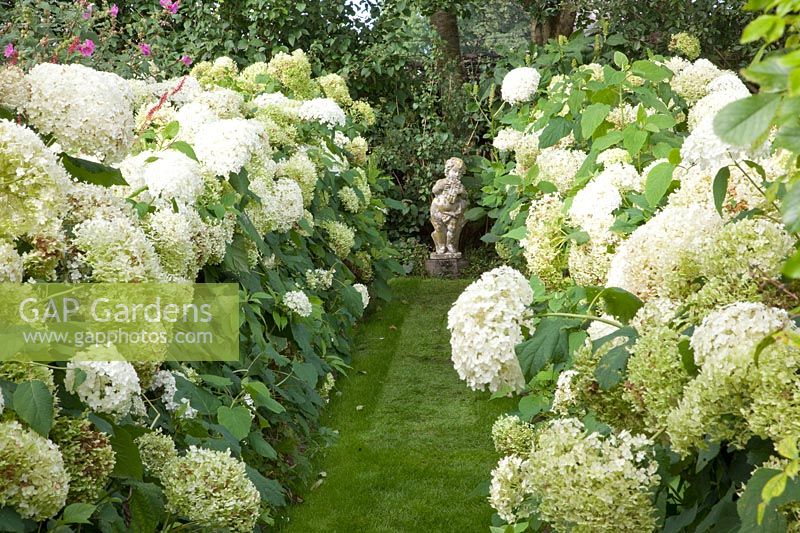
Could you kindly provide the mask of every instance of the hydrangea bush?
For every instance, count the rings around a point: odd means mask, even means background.
[[[364,136],[369,104],[351,99],[344,79],[334,74],[314,79],[302,49],[240,70],[228,57],[196,64],[189,75],[174,79],[129,79],[81,65],[39,64],[26,71],[11,63],[0,66],[0,282],[226,282],[240,285],[240,361],[227,363],[163,363],[163,353],[141,362],[83,360],[57,364],[0,362],[0,464],[8,475],[0,487],[3,527],[14,522],[23,531],[85,523],[104,531],[181,528],[245,531],[271,526],[277,509],[289,503],[310,469],[306,453],[328,433],[319,426],[319,413],[349,354],[349,328],[361,317],[371,298],[389,298],[387,279],[399,269],[383,236],[385,180],[372,162]]]
[[[578,66],[567,76],[541,71],[534,76],[511,71],[502,84],[503,102],[486,111],[497,117],[493,154],[477,163],[484,180],[480,207],[472,213],[494,221],[484,241],[492,243],[509,265],[492,271],[466,289],[449,316],[454,367],[470,387],[487,386],[498,396],[520,394],[518,409],[496,421],[491,433],[500,459],[492,474],[488,499],[496,511],[493,531],[568,531],[739,530],[800,528],[792,502],[800,499],[797,480],[798,402],[800,344],[795,321],[800,288],[790,277],[799,271],[790,258],[798,247],[796,215],[786,191],[794,181],[796,152],[788,125],[776,133],[764,109],[776,96],[752,96],[741,78],[696,55],[696,41],[679,33],[670,47],[685,56],[632,61],[618,52],[611,62]],[[514,307],[507,307],[506,287],[514,285]]]

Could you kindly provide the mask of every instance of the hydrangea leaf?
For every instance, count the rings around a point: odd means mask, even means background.
[[[537,326],[532,337],[515,348],[523,374],[527,381],[531,379],[548,364],[565,360],[569,354],[569,329],[579,326],[582,321],[577,319],[570,319],[558,317],[544,317]]]
[[[13,395],[13,407],[19,417],[35,431],[45,437],[49,434],[53,420],[53,395],[42,381],[35,380],[22,383],[18,385]]]
[[[217,421],[231,433],[236,439],[241,440],[245,438],[250,432],[250,428],[252,423],[252,419],[250,411],[246,406],[234,406],[236,407],[220,406],[217,410]]]
[[[78,158],[62,153],[60,157],[64,167],[73,177],[82,182],[108,187],[115,185],[128,185],[119,170],[99,163]]]
[[[74,503],[67,506],[64,510],[62,515],[61,522],[69,524],[86,524],[90,523],[90,518],[97,508],[95,505],[86,503]]]
[[[723,141],[736,146],[751,146],[767,132],[780,108],[782,101],[780,95],[772,94],[757,94],[731,103],[724,107],[714,118],[714,131]]]

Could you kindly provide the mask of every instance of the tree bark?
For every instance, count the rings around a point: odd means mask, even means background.
[[[458,25],[458,18],[453,10],[440,10],[433,13],[430,17],[431,24],[436,31],[441,41],[442,53],[442,63],[440,66],[442,70],[459,80],[463,80],[463,65],[461,53],[460,36]]]
[[[557,14],[543,19],[532,17],[530,27],[531,40],[540,45],[544,44],[550,39],[563,35],[568,36],[573,32],[577,13],[573,8],[565,5],[561,8]],[[530,8],[534,0],[521,0],[524,8]]]

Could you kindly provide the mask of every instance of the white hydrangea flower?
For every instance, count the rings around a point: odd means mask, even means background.
[[[538,180],[547,181],[554,184],[559,192],[563,193],[570,189],[574,184],[574,179],[577,172],[583,164],[587,156],[585,152],[578,150],[573,150],[554,147],[549,147],[542,150],[539,154],[536,161],[539,168]]]
[[[702,58],[695,61],[693,64],[687,65],[680,69],[672,79],[670,83],[674,91],[685,99],[689,105],[693,105],[699,100],[708,94],[709,90],[708,84],[723,73],[712,63],[706,59]]]
[[[144,201],[151,201],[157,206],[171,209],[173,200],[180,206],[189,206],[194,204],[205,188],[205,181],[199,164],[181,152],[174,150],[164,150],[157,152],[146,151],[124,160],[120,163],[120,170],[131,189],[135,191],[143,187],[148,187],[138,199]]]
[[[204,238],[205,226],[196,210],[192,208],[184,208],[178,213],[169,208],[157,210],[148,216],[145,225],[145,230],[159,257],[161,265],[166,273],[188,281],[194,281],[199,270],[203,265],[198,262],[200,254],[196,243]]]
[[[632,160],[630,154],[627,150],[620,148],[610,148],[599,153],[596,159],[596,165],[607,166],[618,164],[630,164]]]
[[[527,235],[520,242],[529,272],[540,278],[545,284],[557,286],[563,281],[563,266],[559,260],[562,249],[563,239],[562,225],[564,220],[563,203],[557,193],[552,193],[544,196],[533,202],[530,207],[526,221]]]
[[[665,288],[665,280],[677,269],[683,253],[696,250],[705,243],[705,236],[722,226],[722,220],[713,208],[697,205],[691,206],[668,206],[631,234],[629,238],[620,245],[611,261],[606,286],[622,288],[644,299],[650,298]]]
[[[283,303],[286,307],[288,309],[301,317],[307,317],[311,315],[313,307],[307,295],[302,290],[288,291],[283,297]]]
[[[459,375],[474,390],[488,389],[493,392],[505,384],[518,391],[524,388],[525,382],[515,351],[515,346],[522,341],[522,326],[527,310],[533,299],[533,292],[528,282],[522,274],[510,267],[504,266],[485,273],[461,294],[448,313],[448,328],[451,333],[452,360]]]
[[[738,302],[714,311],[705,317],[700,325],[696,329],[691,339],[696,365],[701,366],[707,363],[717,365],[731,364],[736,357],[751,358],[756,347],[766,336],[777,331],[794,327],[786,310],[768,307],[761,303],[747,302]]]
[[[561,414],[566,414],[571,406],[574,405],[577,399],[576,392],[571,385],[574,378],[578,373],[576,370],[565,370],[559,376],[554,393],[552,404],[552,408],[553,412]]]
[[[720,168],[731,164],[735,161],[748,160],[755,160],[768,156],[768,147],[766,143],[756,148],[733,146],[721,140],[714,130],[714,116],[712,115],[700,120],[685,140],[681,149],[682,165],[695,165],[714,173]]]
[[[233,173],[238,173],[248,162],[253,154],[261,149],[265,141],[262,137],[264,130],[263,126],[256,121],[240,119],[225,119],[206,123],[201,126],[196,135],[194,149],[200,162],[204,168],[219,176],[227,176]]]
[[[202,128],[206,124],[219,120],[220,118],[208,105],[195,102],[188,102],[175,112],[175,120],[179,122],[180,127],[178,133],[177,139],[185,141],[191,145],[194,145],[197,134]]]
[[[28,120],[41,134],[52,134],[65,151],[91,156],[107,162],[116,162],[128,151],[134,140],[133,95],[126,81],[113,73],[101,72],[79,64],[63,65],[51,63],[43,63],[33,67],[26,77],[30,88],[30,98],[25,107]]]
[[[206,106],[210,109],[221,119],[228,119],[241,118],[244,105],[244,96],[240,93],[227,88],[215,87],[213,90],[200,92],[192,101]]]
[[[175,375],[180,375],[185,378],[182,373],[165,370],[159,370],[153,377],[149,390],[153,391],[159,389],[163,390],[161,399],[166,409],[170,412],[177,412],[181,418],[188,419],[197,417],[197,410],[193,408],[187,398],[182,398],[178,401],[174,401],[177,393],[177,387]]]
[[[524,134],[521,132],[512,128],[505,128],[499,131],[498,131],[493,141],[493,146],[500,151],[513,152],[517,146]]]
[[[679,56],[675,56],[666,60],[663,64],[667,68],[677,75],[683,70],[691,65],[691,61]]]
[[[142,229],[132,218],[126,217],[104,218],[96,217],[83,221],[75,227],[73,245],[81,252],[80,260],[92,268],[92,280],[96,282],[138,282],[159,280],[163,274],[157,254]]]
[[[641,435],[633,435],[626,431],[603,436],[596,432],[587,435],[582,422],[576,418],[555,419],[540,432],[526,467],[527,490],[538,500],[537,515],[557,530],[604,531],[613,523],[613,531],[635,533],[654,530],[656,523],[656,515],[651,496],[660,479],[652,441]],[[578,493],[574,489],[578,486],[585,488]]]
[[[23,257],[19,255],[14,247],[11,243],[0,240],[0,283],[10,282],[14,283],[18,283],[22,281],[24,268]]]
[[[512,105],[516,105],[532,101],[538,88],[541,77],[539,73],[535,68],[527,67],[521,67],[512,70],[505,76],[502,83],[501,92],[502,99],[506,102]]]
[[[712,91],[697,102],[690,110],[688,116],[688,126],[690,132],[694,130],[700,122],[707,118],[716,116],[719,111],[727,105],[735,101],[748,97],[750,93],[746,86],[736,78],[741,86],[722,90]],[[719,78],[711,83],[727,78],[727,75]]]
[[[30,89],[24,73],[19,67],[12,65],[0,66],[0,107],[4,107],[13,110],[23,109],[28,101]]]
[[[616,236],[609,232],[608,237],[613,240],[606,242],[595,240],[579,245],[573,243],[570,247],[567,263],[571,279],[578,285],[587,286],[593,285],[595,286],[604,284],[613,253],[613,248],[616,243]]]
[[[363,308],[366,309],[369,304],[370,298],[369,294],[368,289],[365,285],[358,283],[352,285],[360,294],[362,300]]]
[[[613,242],[614,238],[610,230],[615,220],[614,212],[622,205],[622,197],[618,188],[613,182],[615,175],[614,169],[620,165],[615,165],[604,171],[593,179],[581,190],[574,197],[568,213],[570,221],[590,235],[591,240],[599,242]]]
[[[327,269],[322,269],[319,268],[307,270],[305,274],[307,287],[312,290],[328,290],[332,285],[335,272],[335,268]]]
[[[70,182],[64,169],[55,156],[32,130],[7,120],[0,119],[0,204],[3,208],[0,212],[0,236],[15,237],[35,232],[41,234],[56,234],[61,225],[61,218],[66,207],[64,191],[69,188]]]
[[[253,180],[250,184],[250,189],[260,199],[247,206],[246,211],[257,230],[263,235],[272,231],[284,233],[292,228],[304,216],[303,199],[302,191],[298,183],[288,178],[278,178],[277,180],[267,179],[261,179]]]
[[[533,509],[525,506],[524,501],[531,491],[527,473],[528,463],[524,458],[514,455],[503,457],[491,473],[491,478],[489,502],[501,518],[511,524],[528,517]]]
[[[64,384],[68,390],[76,393],[83,402],[96,412],[110,414],[116,417],[121,417],[129,413],[133,407],[134,399],[141,394],[139,379],[135,369],[131,364],[125,361],[70,361],[67,366]],[[78,369],[85,375],[84,381],[76,385]]]
[[[303,101],[298,110],[298,114],[300,118],[306,121],[318,122],[333,128],[337,126],[343,127],[346,123],[346,117],[345,113],[339,105],[333,100],[329,98],[314,98],[314,99]]]
[[[301,189],[305,206],[308,207],[313,199],[316,186],[318,179],[317,168],[306,152],[301,150],[293,154],[287,159],[279,162],[275,172],[277,176],[287,177],[297,182]]]

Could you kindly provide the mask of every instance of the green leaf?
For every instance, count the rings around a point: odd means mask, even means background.
[[[184,141],[173,141],[169,146],[170,149],[176,150],[182,153],[194,161],[198,161],[196,154],[191,145]]]
[[[593,343],[593,349],[596,351],[604,344],[618,337],[627,337],[627,341],[624,343],[611,349],[602,356],[599,361],[594,374],[596,381],[603,390],[608,390],[619,384],[623,378],[623,372],[627,366],[627,362],[630,356],[628,349],[633,343],[637,337],[636,331],[631,327],[626,327],[616,331],[609,335],[598,340]]]
[[[629,64],[629,60],[623,53],[619,51],[614,51],[613,58],[614,64],[621,68],[625,68]]]
[[[695,467],[695,473],[698,473],[704,469],[719,453],[721,448],[719,442],[707,443],[707,447],[699,450]]]
[[[110,437],[111,446],[115,453],[115,462],[112,476],[119,478],[133,478],[141,481],[143,474],[143,467],[139,451],[129,427],[116,427],[113,436]]]
[[[569,329],[581,325],[581,320],[556,317],[544,317],[537,326],[532,337],[516,347],[516,352],[523,373],[527,380],[531,379],[550,363],[565,361],[569,355],[568,348]]]
[[[797,182],[788,190],[782,201],[781,206],[782,219],[788,231],[794,233],[800,231],[800,182]]]
[[[524,239],[527,235],[527,226],[521,226],[516,228],[515,228],[503,235],[502,237],[516,240],[520,240]]]
[[[548,123],[539,138],[539,148],[542,149],[555,145],[560,140],[568,134],[572,129],[570,122],[561,117],[553,117]]]
[[[783,267],[782,272],[784,276],[794,279],[800,278],[800,251],[797,251],[787,260]]]
[[[724,107],[714,118],[714,129],[716,133],[723,141],[736,146],[751,146],[766,134],[781,106],[781,96],[776,94],[762,93],[732,102]]]
[[[632,65],[632,72],[637,75],[650,81],[657,82],[669,79],[674,74],[667,68],[656,64],[650,61],[644,60],[634,61]]]
[[[785,518],[777,509],[783,505],[800,500],[800,479],[789,480],[781,494],[773,499],[759,511],[759,507],[762,503],[762,492],[766,484],[775,476],[783,472],[774,469],[758,468],[753,473],[746,485],[746,489],[737,503],[737,510],[742,523],[740,532],[754,532],[785,533],[787,525]],[[759,522],[759,513],[763,519]]]
[[[178,121],[172,121],[164,126],[162,134],[164,139],[170,140],[174,138],[178,133],[180,129],[180,125]]]
[[[777,133],[773,144],[777,148],[783,148],[795,153],[800,153],[800,126],[796,126],[791,124],[786,124],[779,129]]]
[[[314,365],[310,363],[306,363],[294,362],[292,365],[293,371],[298,378],[305,382],[308,386],[312,388],[316,387],[319,375]]]
[[[285,412],[285,408],[273,398],[268,388],[264,383],[257,381],[248,381],[243,383],[244,389],[250,393],[256,405],[267,408],[269,410],[277,414]]]
[[[656,165],[647,176],[645,188],[645,197],[651,207],[655,208],[659,203],[670,186],[675,168],[675,165],[668,162],[663,162]]]
[[[629,125],[623,132],[623,145],[630,154],[634,158],[638,155],[648,138],[648,133],[639,129],[632,125]]]
[[[784,32],[785,28],[785,23],[782,17],[778,15],[762,15],[751,22],[744,28],[741,38],[741,43],[747,43],[762,39],[768,44],[780,39]]]
[[[160,487],[157,484],[132,481],[129,483],[131,487],[131,494],[129,500],[129,505],[131,520],[130,527],[130,531],[143,533],[158,530],[158,525],[164,520],[164,496]]]
[[[610,111],[610,106],[602,103],[597,103],[591,105],[586,108],[581,116],[581,130],[583,138],[590,139],[600,124],[603,122]]]
[[[63,152],[60,157],[65,169],[70,174],[78,180],[82,182],[108,187],[115,185],[128,185],[119,170],[99,163],[70,156]]]
[[[270,460],[277,459],[278,455],[276,451],[264,438],[260,431],[252,431],[248,437],[248,442],[255,452],[264,457]]]
[[[232,408],[227,406],[220,406],[217,410],[217,421],[224,427],[238,440],[244,439],[250,432],[252,421],[252,417],[249,409],[244,406],[236,406]]]
[[[90,518],[97,508],[95,505],[86,503],[74,503],[69,505],[64,509],[61,520],[63,523],[72,524],[86,524],[90,523]]]
[[[481,219],[486,216],[486,210],[481,207],[475,207],[466,211],[464,215],[466,220],[471,221],[475,221]]]
[[[730,170],[727,166],[720,169],[717,173],[713,181],[712,188],[715,207],[719,214],[722,215],[723,204],[727,193],[730,174]]]
[[[596,139],[592,145],[592,151],[598,152],[616,144],[622,140],[622,134],[620,131],[612,130],[605,135]]]
[[[691,346],[689,338],[684,338],[679,341],[678,346],[679,353],[681,356],[682,365],[689,376],[696,376],[698,372],[698,368],[695,362],[694,350]]]
[[[604,301],[606,311],[613,316],[622,322],[626,323],[630,321],[639,309],[643,306],[643,302],[635,295],[623,289],[615,287],[602,288],[598,296]],[[595,296],[589,290],[590,298]]]
[[[519,403],[519,410],[523,419],[530,420],[539,413],[547,409],[550,405],[550,401],[544,396],[534,396],[530,395],[522,398]]]
[[[230,378],[209,374],[202,374],[200,376],[203,381],[208,384],[218,388],[224,388],[233,384]]]
[[[35,431],[45,437],[49,434],[53,420],[53,395],[42,381],[35,380],[19,384],[14,392],[12,401],[13,407],[19,417]]]

